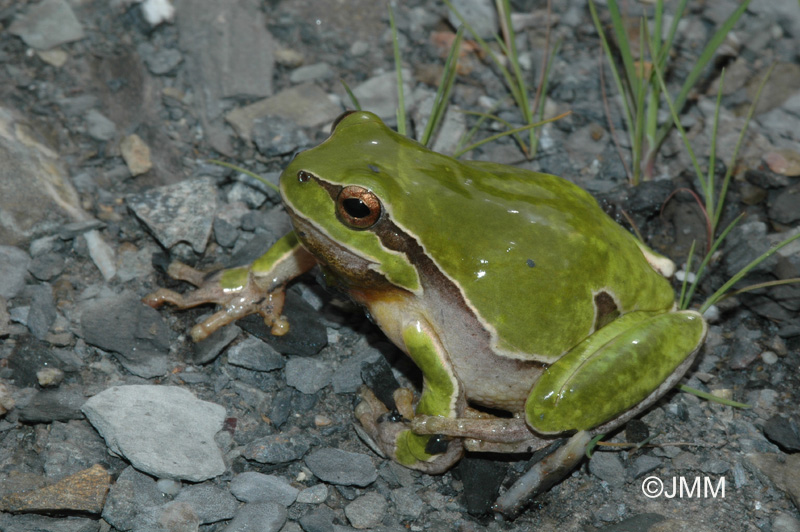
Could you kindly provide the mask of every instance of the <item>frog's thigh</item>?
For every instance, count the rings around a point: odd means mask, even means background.
[[[631,312],[615,320],[593,334],[553,364],[535,385],[526,403],[526,417],[532,428],[540,433],[549,434],[572,430],[588,430],[614,418],[644,401],[651,402],[674,385],[687,369],[705,337],[707,326],[699,313],[692,311],[666,313]]]
[[[432,327],[423,319],[413,321],[403,328],[402,337],[408,354],[423,373],[423,390],[416,408],[416,415],[452,417],[456,415],[460,405],[464,405],[463,391],[445,350]],[[419,435],[408,430],[400,433],[397,439],[396,457],[401,464],[410,465],[418,461],[427,461],[444,450],[431,448],[432,437]]]

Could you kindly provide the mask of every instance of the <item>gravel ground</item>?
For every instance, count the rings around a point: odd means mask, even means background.
[[[496,519],[487,511],[491,501],[528,467],[530,456],[469,456],[447,474],[432,476],[410,471],[379,457],[356,435],[352,412],[358,387],[392,371],[401,382],[418,382],[419,375],[357,308],[323,289],[310,274],[290,289],[286,311],[293,328],[287,337],[273,338],[256,319],[243,319],[195,346],[186,331],[213,309],[152,310],[139,299],[159,287],[187,288],[162,273],[170,258],[207,268],[249,263],[290,228],[277,194],[243,174],[207,162],[210,158],[229,161],[274,181],[293,153],[319,143],[348,101],[339,79],[351,86],[363,106],[392,123],[396,104],[395,77],[386,5],[368,0],[173,1],[0,0],[0,128],[0,532],[55,531],[282,531],[409,530],[800,531],[800,287],[788,284],[737,295],[717,307],[705,348],[687,377],[687,385],[752,405],[738,410],[675,391],[609,441],[622,442],[645,430],[656,445],[635,451],[603,448],[511,522]],[[698,290],[698,303],[769,246],[800,231],[800,6],[795,0],[774,0],[751,4],[694,90],[681,119],[705,168],[721,67],[726,69],[718,138],[718,174],[723,175],[757,85],[766,69],[775,65],[740,154],[721,224],[747,214],[716,254]],[[572,114],[544,129],[539,154],[529,162],[508,138],[485,145],[470,156],[562,175],[586,188],[625,226],[624,212],[654,249],[683,264],[693,240],[706,247],[705,222],[690,193],[698,188],[686,150],[676,134],[667,139],[654,168],[654,179],[631,188],[610,129],[600,87],[600,44],[584,1],[571,0],[554,5],[549,40],[561,43],[550,72],[547,112]],[[408,106],[414,127],[423,123],[454,28],[440,3],[411,0],[396,6]],[[679,86],[718,24],[739,4],[732,0],[689,3],[670,63],[670,85]],[[484,111],[508,95],[501,78],[473,50],[463,55],[452,102],[460,109]],[[544,2],[520,0],[512,3],[522,25],[517,44],[532,87],[539,78],[548,27]],[[800,277],[800,240],[761,264],[741,285]],[[449,152],[473,119],[453,111],[437,140],[437,150]],[[614,129],[628,158],[614,87],[607,86]],[[475,20],[494,32],[491,2],[474,0]],[[496,112],[514,124],[521,119],[512,105],[502,102]]]

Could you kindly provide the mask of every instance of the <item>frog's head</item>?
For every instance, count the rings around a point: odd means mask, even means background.
[[[280,177],[280,190],[286,208],[292,219],[297,235],[309,251],[342,281],[363,287],[388,282],[416,293],[420,286],[419,277],[408,256],[411,239],[393,220],[392,204],[402,200],[406,187],[415,185],[407,182],[408,173],[400,170],[417,156],[425,156],[429,151],[419,144],[391,130],[374,114],[367,112],[351,112],[343,115],[335,122],[330,137],[320,145],[297,155]]]

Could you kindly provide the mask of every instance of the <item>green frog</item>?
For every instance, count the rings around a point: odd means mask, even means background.
[[[167,273],[201,287],[185,296],[162,288],[144,299],[154,307],[167,302],[183,308],[214,301],[223,308],[191,331],[195,341],[247,314],[259,313],[275,335],[287,331],[288,324],[281,315],[286,284],[318,264],[328,282],[350,296],[421,370],[424,382],[418,399],[409,389],[398,389],[391,412],[366,389],[355,413],[365,431],[385,454],[405,466],[432,473],[443,472],[460,459],[465,449],[514,452],[535,450],[551,442],[553,435],[609,431],[640,413],[683,378],[704,340],[708,326],[698,312],[676,310],[674,291],[666,278],[675,270],[672,262],[649,249],[605,214],[588,192],[559,177],[489,162],[461,161],[432,151],[394,131],[369,112],[348,112],[337,120],[327,141],[296,156],[280,176],[280,192],[294,228],[249,267],[222,271],[213,278],[178,262]],[[509,412],[508,417],[487,414],[487,409]]]

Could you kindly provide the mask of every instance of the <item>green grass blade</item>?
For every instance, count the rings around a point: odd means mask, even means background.
[[[405,136],[407,131],[406,124],[406,118],[403,83],[402,68],[402,60],[400,55],[398,35],[394,17],[394,11],[391,4],[389,4],[389,18],[392,35],[394,57],[397,80],[398,106],[396,111],[397,121],[397,132]]]
[[[663,25],[663,0],[657,0],[656,2],[654,18],[654,29],[652,37],[651,49],[655,51],[655,55],[651,60],[656,63],[656,58],[661,54],[661,40]]]
[[[546,62],[542,77],[540,86],[537,92],[537,98],[538,104],[535,115],[539,122],[544,120],[544,115],[546,104],[546,97],[548,88],[549,78],[551,67],[559,50],[561,45],[560,39],[553,48],[550,57]],[[538,128],[534,130],[535,134],[530,147],[531,151],[529,158],[532,159],[537,155],[541,129]]]
[[[560,119],[571,114],[571,110],[555,117],[531,124],[516,128],[490,136],[464,148],[458,151],[454,156],[456,158],[486,143],[496,140],[505,136],[512,135],[529,130]]]
[[[715,206],[716,202],[715,189],[715,185],[716,147],[718,135],[719,112],[721,107],[721,100],[724,83],[725,69],[723,68],[720,75],[719,86],[715,107],[710,146],[708,175],[705,181],[701,180],[700,184],[705,196],[706,211],[711,218],[712,234],[716,233],[716,225],[717,219],[715,215],[716,211]],[[731,168],[735,163],[736,155],[735,152],[731,164]]]
[[[704,176],[699,164],[696,156],[686,133],[680,122],[678,114],[679,109],[670,96],[667,89],[663,74],[659,69],[654,69],[653,72],[661,88],[664,98],[668,105],[674,125],[678,130],[686,148],[699,181],[702,183],[705,181]],[[708,191],[703,192],[708,194]],[[656,148],[657,146],[651,147]]]
[[[685,298],[688,281],[691,271],[691,265],[694,255],[696,240],[693,240],[690,248],[685,269],[684,271],[685,273],[682,283],[680,295],[678,300],[679,302],[678,307],[680,310],[684,310],[689,307]]]
[[[362,109],[359,102],[357,98],[348,85],[344,80],[340,78],[340,81],[343,86],[346,93],[350,99],[353,105],[356,110],[361,111]]]
[[[705,68],[711,60],[719,47],[747,8],[751,0],[744,0],[725,21],[718,29],[704,48],[693,68],[685,80],[678,94],[674,99],[674,105],[679,111],[683,109],[690,91],[694,87]],[[671,129],[671,125],[667,122],[660,129],[657,136],[657,146],[661,145]]]
[[[659,51],[659,55],[655,60],[663,71],[665,67],[667,58],[669,57],[669,53],[672,47],[679,23],[685,11],[688,0],[681,0],[673,18],[667,37]]]
[[[280,194],[280,191],[278,187],[257,174],[236,165],[219,160],[215,159],[209,159],[208,162],[216,165],[228,168],[247,175],[261,182],[265,185],[272,189]]]
[[[727,168],[720,194],[720,198],[717,204],[716,212],[711,213],[713,226],[716,226],[721,216],[725,198],[730,181],[732,177],[733,171],[739,151],[744,141],[745,135],[756,109],[761,96],[762,91],[771,75],[775,65],[771,65],[759,86],[756,94],[754,100],[748,110],[742,130],[740,132],[730,163]]]
[[[752,407],[751,405],[726,399],[707,393],[682,384],[677,387],[683,392],[692,394],[709,401],[737,408],[747,409]]]
[[[712,244],[708,251],[701,262],[695,275],[695,281],[691,285],[688,293],[685,299],[684,303],[687,309],[691,303],[693,296],[706,268],[714,254],[732,229],[743,219],[745,213],[742,213],[733,220],[722,232]]]
[[[498,14],[502,21],[502,28],[504,28],[505,46],[505,52],[512,68],[513,77],[517,85],[519,97],[517,104],[523,116],[524,123],[529,124],[534,123],[534,117],[533,110],[530,104],[528,95],[529,91],[525,81],[525,76],[520,65],[518,52],[516,46],[516,37],[511,20],[511,9],[509,0],[496,0]],[[529,129],[529,145],[532,145],[534,141],[534,129]],[[531,151],[525,150],[527,156]]]
[[[790,284],[800,284],[800,277],[791,278],[778,280],[759,283],[753,284],[734,291],[727,295],[736,295],[764,288],[767,288],[775,286],[780,286]]]
[[[479,36],[458,10],[454,8],[449,0],[443,0],[446,6],[452,11],[482,49],[490,58],[500,72],[512,96],[518,107],[522,110],[523,114],[531,112],[527,107],[527,96],[524,92],[520,90],[520,83],[516,77],[507,69],[485,40]],[[511,59],[510,55],[510,51],[503,41],[499,37],[495,37],[502,51]],[[528,149],[524,148],[525,154],[529,153]],[[524,81],[522,85],[524,88]]]
[[[626,125],[626,129],[628,133],[630,145],[634,146],[635,125],[632,104],[626,90],[615,61],[614,56],[607,38],[604,31],[593,0],[589,0],[588,4],[590,9],[591,16],[601,41],[601,45],[608,61],[613,78],[622,99],[623,111],[623,115]]]
[[[608,8],[611,19],[613,31],[616,37],[619,51],[622,58],[624,68],[629,86],[634,94],[638,92],[638,84],[633,56],[631,52],[631,46],[629,41],[624,19],[621,14],[616,0],[608,0]]]
[[[438,127],[442,120],[446,111],[457,74],[457,67],[458,57],[464,33],[463,26],[457,31],[454,41],[444,65],[442,76],[437,90],[432,108],[431,113],[422,136],[419,140],[423,145],[427,146],[431,140],[434,132]]]
[[[700,312],[702,313],[724,296],[728,290],[758,265],[779,250],[792,242],[800,238],[800,233],[784,240],[752,261],[733,276],[721,287],[705,301],[701,307]]]

